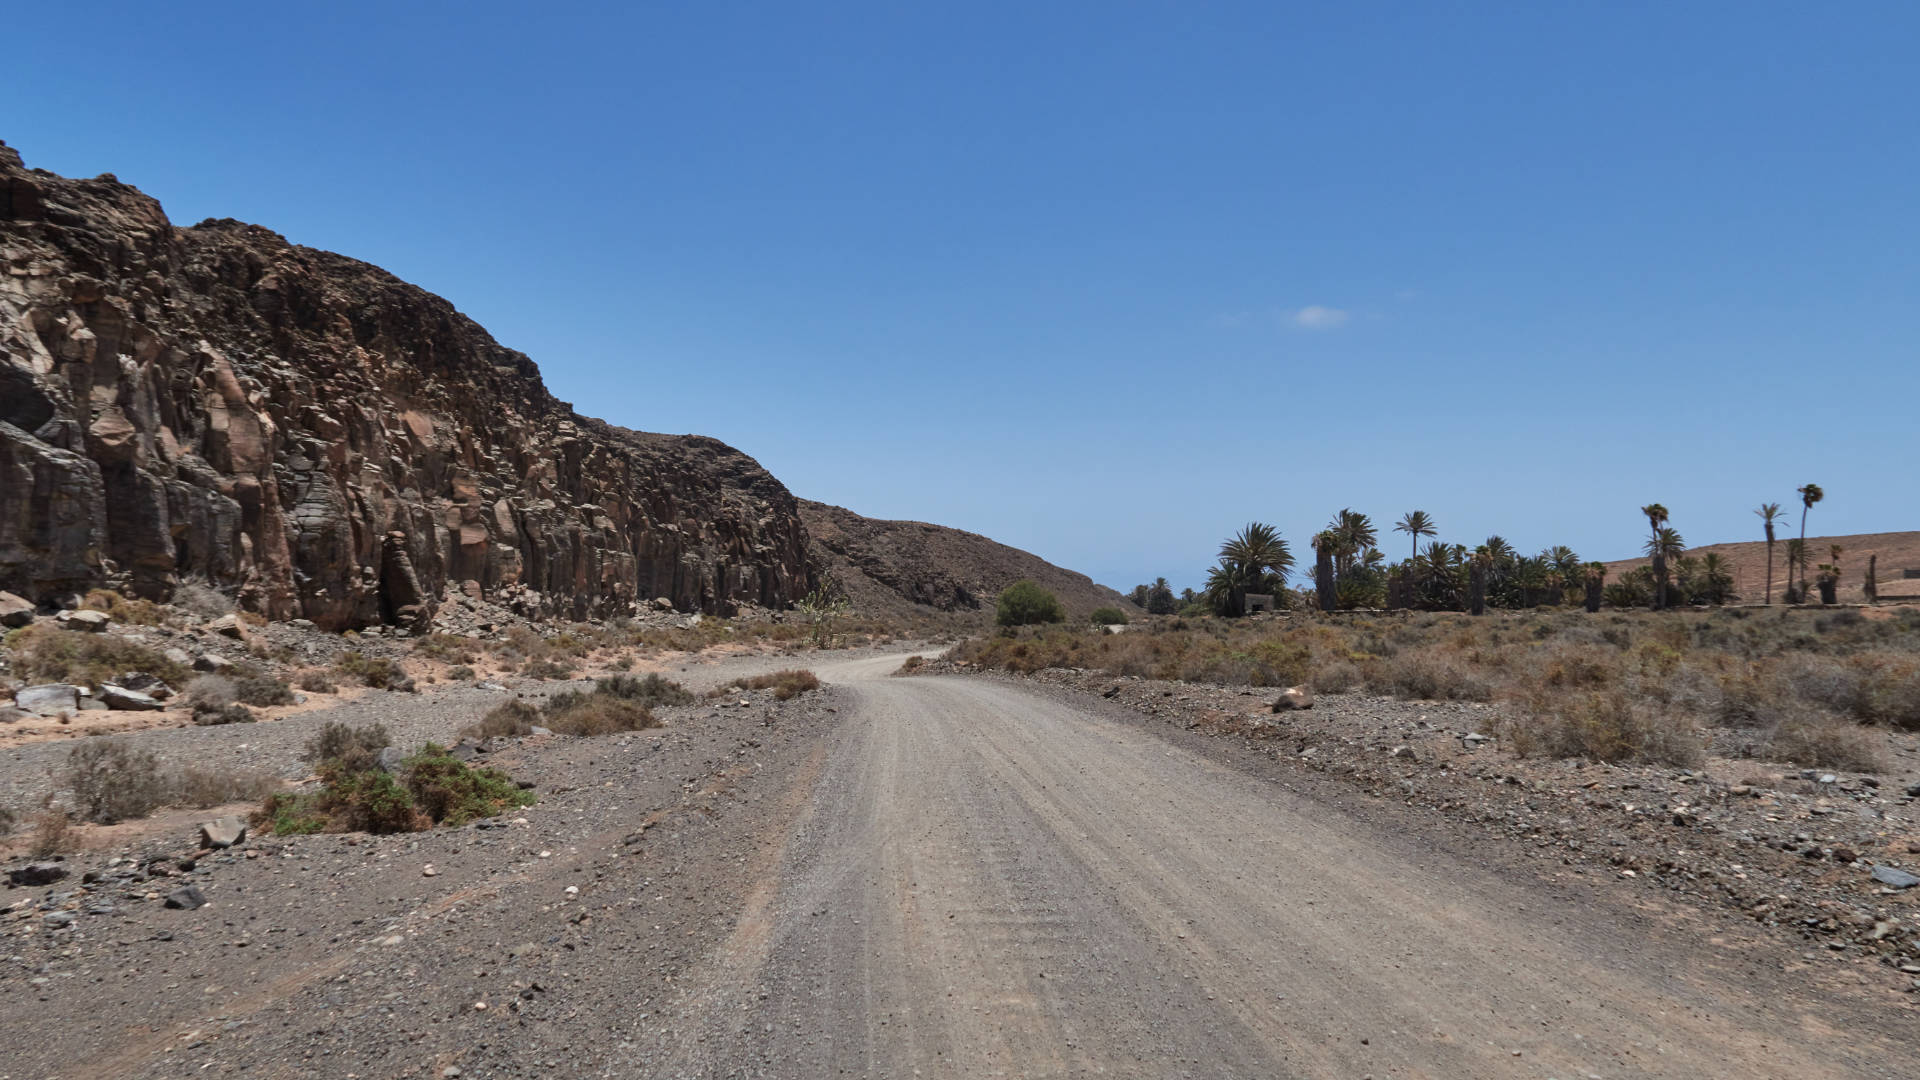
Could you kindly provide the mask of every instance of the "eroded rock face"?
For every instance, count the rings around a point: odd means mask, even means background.
[[[484,594],[507,591],[542,614],[582,619],[627,613],[637,599],[668,596],[679,609],[727,612],[737,600],[782,607],[809,588],[808,537],[791,493],[750,458],[713,439],[635,433],[578,415],[547,392],[534,365],[440,299],[365,263],[291,244],[267,229],[222,219],[176,229],[156,201],[108,176],[78,181],[27,168],[0,143],[0,556],[0,587],[37,601],[107,584],[159,599],[185,578],[236,588],[247,609],[339,630],[382,621],[424,626],[448,582],[476,581]]]

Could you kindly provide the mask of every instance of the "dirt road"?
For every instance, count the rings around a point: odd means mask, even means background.
[[[629,1067],[658,1075],[797,1076],[1809,1077],[1914,1075],[1912,1032],[1867,1021],[1768,960],[1693,931],[1678,912],[1632,910],[1552,891],[1535,878],[1471,863],[1418,835],[1375,827],[1086,709],[982,679],[885,678],[896,662],[883,658],[817,669],[851,696],[853,711],[833,732],[825,766],[766,866],[732,935],[693,973],[668,1042],[634,1050]]]

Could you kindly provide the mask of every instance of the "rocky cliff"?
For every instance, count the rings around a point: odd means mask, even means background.
[[[159,598],[187,579],[204,579],[237,592],[245,606],[275,618],[303,617],[330,629],[387,621],[423,625],[448,585],[511,596],[540,613],[582,619],[624,613],[634,601],[667,596],[682,610],[726,611],[741,600],[780,607],[810,587],[809,540],[794,497],[750,458],[712,439],[635,433],[578,415],[547,392],[532,361],[501,345],[446,301],[362,262],[291,244],[270,230],[225,219],[176,228],[155,200],[107,175],[82,181],[24,168],[16,151],[0,147],[0,587],[42,601],[104,584]]]
[[[858,610],[875,615],[913,614],[915,610],[992,611],[999,592],[1018,580],[1031,579],[1059,597],[1071,617],[1081,619],[1097,607],[1114,606],[1133,614],[1140,610],[1120,593],[1032,554],[970,532],[919,522],[870,519],[836,506],[801,499],[800,509],[822,568],[832,573]]]

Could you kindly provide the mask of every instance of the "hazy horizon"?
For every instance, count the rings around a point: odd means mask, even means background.
[[[1221,538],[1251,519],[1275,523],[1304,560],[1309,536],[1344,506],[1372,514],[1389,558],[1406,556],[1392,522],[1417,507],[1468,546],[1498,532],[1526,553],[1559,542],[1602,561],[1638,552],[1642,503],[1662,501],[1691,545],[1760,539],[1756,505],[1780,501],[1798,533],[1797,485],[1822,484],[1809,536],[1915,528],[1910,466],[1920,445],[1903,407],[1920,398],[1920,222],[1909,208],[1920,148],[1910,136],[1912,6],[1869,3],[1840,12],[1727,4],[1397,13],[1246,4],[1194,9],[984,5],[952,13],[858,5],[815,11],[726,7],[613,14],[550,4],[534,19],[485,3],[437,12],[346,4],[259,20],[232,10],[101,6],[83,64],[72,63],[70,18],[39,8],[14,18],[16,84],[28,102],[0,132],[31,166],[82,177],[109,171],[159,199],[177,224],[230,216],[375,264],[439,294],[540,365],[551,391],[586,413],[634,429],[711,434],[753,455],[797,494],[879,518],[925,520],[993,537],[1120,589],[1161,576],[1197,587]]]

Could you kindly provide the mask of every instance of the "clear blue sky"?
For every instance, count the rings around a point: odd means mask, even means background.
[[[540,364],[552,389],[584,411],[636,429],[713,434],[753,454],[798,493],[876,516],[929,520],[986,533],[1123,588],[1156,575],[1196,585],[1222,536],[1251,518],[1272,521],[1298,546],[1342,505],[1387,522],[1418,506],[1469,545],[1497,530],[1526,550],[1564,541],[1591,558],[1637,552],[1643,503],[1663,501],[1690,542],[1758,538],[1752,507],[1812,479],[1829,492],[1812,519],[1817,533],[1915,529],[1920,455],[1920,4],[1515,3],[820,4],[157,4],[27,5],[7,14],[8,97],[0,132],[33,165],[79,176],[109,171],[159,197],[177,223],[231,215],[375,263],[439,293]]]

